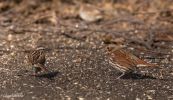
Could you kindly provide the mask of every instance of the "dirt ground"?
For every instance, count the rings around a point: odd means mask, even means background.
[[[101,0],[103,1],[97,0],[1,0],[0,3],[0,99],[3,100],[173,100],[173,4],[172,0]],[[140,69],[141,75],[136,74],[136,75],[120,79],[116,79],[121,73],[113,67],[109,62],[109,55],[108,57],[105,47],[111,44],[116,45],[123,48],[144,60],[159,65],[158,67],[151,69],[148,68]],[[41,74],[36,77],[29,75],[33,73],[31,65],[28,63],[27,58],[28,52],[39,46],[46,48],[46,66],[52,73],[41,72]]]

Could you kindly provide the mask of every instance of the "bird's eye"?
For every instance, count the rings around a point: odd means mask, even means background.
[[[106,48],[108,51],[112,51],[113,49],[114,48],[109,46]]]

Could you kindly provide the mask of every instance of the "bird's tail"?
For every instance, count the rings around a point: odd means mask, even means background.
[[[156,64],[150,63],[140,59],[139,58],[136,62],[137,67],[158,67],[158,65]]]

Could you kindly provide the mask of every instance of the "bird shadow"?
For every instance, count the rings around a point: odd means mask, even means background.
[[[58,71],[52,71],[50,72],[49,72],[41,74],[35,75],[35,77],[44,78],[46,78],[51,79],[55,77],[59,74],[61,73]]]
[[[135,79],[133,80],[142,79],[157,79],[157,78],[152,76],[139,74],[140,73],[128,73],[130,74],[126,74],[120,78],[123,79]]]
[[[17,75],[18,76],[32,76],[42,78],[46,78],[51,79],[55,77],[59,74],[61,73],[58,71],[51,71],[44,73],[40,73],[36,75],[31,74],[31,72],[27,70],[22,70],[18,72]]]

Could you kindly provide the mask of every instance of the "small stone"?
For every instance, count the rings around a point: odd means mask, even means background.
[[[82,97],[78,97],[78,100],[84,100],[84,98]]]
[[[12,34],[8,34],[7,39],[8,41],[12,41],[13,37]]]

